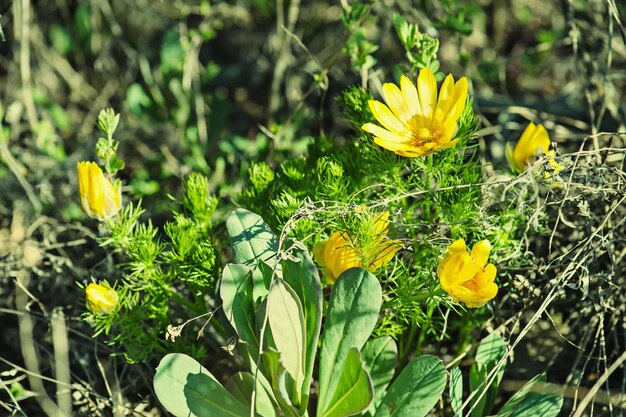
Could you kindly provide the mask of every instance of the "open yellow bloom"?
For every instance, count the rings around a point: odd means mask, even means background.
[[[517,171],[522,171],[535,160],[536,157],[541,154],[548,156],[550,165],[557,175],[563,167],[554,158],[555,150],[549,150],[551,142],[547,131],[541,124],[537,125],[530,122],[524,131],[513,149],[507,143],[506,150],[506,155],[509,162],[513,169]]]
[[[452,140],[457,130],[457,122],[464,109],[467,97],[468,87],[467,79],[463,77],[456,82],[450,73],[443,82],[438,98],[436,79],[430,69],[425,68],[420,71],[416,88],[412,81],[405,76],[401,77],[400,88],[392,83],[384,83],[383,94],[386,105],[376,100],[369,100],[369,106],[375,118],[383,127],[370,123],[363,124],[362,129],[374,135],[374,142],[384,148],[406,157],[419,157],[441,149],[448,148],[456,144],[458,140]]]
[[[345,271],[354,267],[363,267],[372,273],[389,262],[401,247],[399,242],[387,239],[389,220],[389,212],[383,212],[376,218],[371,231],[374,240],[365,248],[354,242],[346,232],[335,232],[328,240],[315,244],[313,251],[319,263],[323,265],[326,269],[328,279],[332,284]]]
[[[82,208],[89,216],[100,220],[104,220],[113,216],[121,209],[121,188],[115,186],[107,179],[98,165],[94,162],[82,161],[77,164],[79,191]]]
[[[92,312],[99,314],[107,314],[112,312],[116,307],[119,297],[115,290],[98,284],[90,283],[86,289],[86,293],[87,305]]]
[[[471,254],[467,252],[464,239],[459,239],[450,245],[446,253],[439,264],[437,272],[443,289],[457,302],[461,301],[471,308],[479,307],[495,297],[498,291],[498,287],[495,280],[497,270],[493,264],[488,264],[488,257],[492,247],[489,241],[485,240],[479,241],[473,246]]]

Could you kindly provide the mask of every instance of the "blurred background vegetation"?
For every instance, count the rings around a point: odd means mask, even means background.
[[[236,0],[225,2],[195,1],[18,0],[1,2],[0,94],[0,317],[0,414],[51,415],[56,404],[72,404],[75,415],[164,415],[150,390],[155,363],[128,364],[95,338],[80,317],[85,302],[75,282],[86,283],[92,276],[114,281],[120,273],[116,265],[124,261],[98,247],[98,224],[81,213],[77,192],[76,162],[95,159],[96,121],[99,110],[110,106],[123,115],[115,137],[121,142],[118,154],[127,164],[121,173],[126,200],[140,200],[159,231],[169,219],[176,200],[183,197],[183,181],[193,170],[209,177],[209,190],[220,198],[213,220],[219,237],[225,214],[237,203],[255,163],[264,162],[276,170],[289,158],[346,142],[355,131],[341,113],[337,97],[350,86],[361,85],[379,96],[380,86],[406,70],[406,54],[392,23],[399,14],[439,41],[440,71],[471,79],[470,90],[481,125],[478,142],[484,177],[496,178],[507,168],[503,144],[517,139],[527,120],[543,122],[561,154],[571,155],[567,186],[539,193],[531,180],[522,177],[500,192],[520,195],[519,205],[533,208],[528,227],[546,219],[545,234],[527,234],[519,245],[526,262],[515,270],[503,271],[517,290],[500,297],[483,329],[506,328],[508,340],[515,345],[515,360],[505,376],[504,399],[530,376],[547,370],[550,380],[564,387],[566,398],[563,415],[572,415],[583,397],[593,399],[588,415],[624,415],[626,380],[624,371],[626,283],[626,220],[624,158],[626,134],[626,3],[615,0],[524,0],[412,1]],[[228,353],[215,349],[210,370],[218,377],[230,367]],[[453,349],[445,344],[431,348],[447,362]],[[215,241],[226,260],[228,245]],[[494,191],[493,202],[504,197]]]

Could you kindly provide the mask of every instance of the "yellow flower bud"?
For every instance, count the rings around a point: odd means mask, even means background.
[[[375,220],[371,226],[371,233],[373,240],[366,249],[353,240],[346,232],[336,232],[327,240],[316,244],[313,249],[314,254],[320,264],[326,268],[328,280],[332,283],[345,271],[354,267],[363,267],[373,273],[379,268],[388,263],[402,246],[397,241],[393,241],[386,238],[388,232],[389,212],[382,212]]]
[[[88,215],[102,221],[115,215],[121,208],[121,188],[115,186],[107,179],[98,165],[94,162],[81,161],[77,164],[79,191],[82,208]]]
[[[531,121],[524,131],[513,150],[508,143],[506,149],[506,155],[509,162],[513,169],[517,171],[522,171],[534,161],[535,157],[541,154],[548,155],[553,162],[554,151],[549,150],[551,142],[548,133],[542,125],[535,125]]]
[[[119,297],[115,290],[95,283],[90,283],[86,289],[87,306],[93,313],[102,314],[107,314],[112,312],[116,307]]]
[[[488,256],[493,246],[485,239],[475,244],[470,255],[467,251],[464,239],[459,239],[450,245],[439,265],[437,272],[441,284],[444,290],[452,297],[455,302],[463,302],[470,308],[480,307],[496,296],[498,289],[495,279],[497,270],[493,264],[488,264]]]
[[[314,247],[313,251],[320,264],[326,267],[328,277],[330,282],[334,283],[339,276],[345,271],[351,268],[361,266],[361,261],[354,248],[345,232],[336,232],[326,241],[317,243]]]

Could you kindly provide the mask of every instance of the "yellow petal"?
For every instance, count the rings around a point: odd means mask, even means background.
[[[420,72],[418,79],[418,94],[423,116],[429,118],[434,115],[437,102],[437,84],[433,73],[429,68],[423,68]]]
[[[113,289],[94,283],[90,283],[86,289],[86,297],[88,306],[92,312],[99,314],[107,314],[112,312],[116,306],[119,298],[117,293]]]
[[[84,161],[80,161],[82,162],[78,162],[77,166],[78,180],[79,192],[79,196],[82,198],[85,193],[85,186],[87,181],[88,175],[87,176],[88,166],[88,162]]]
[[[550,139],[548,133],[542,125],[534,125],[531,121],[520,138],[513,151],[512,156],[513,165],[516,170],[523,170],[527,165],[531,163],[535,156],[541,154],[549,154]]]
[[[454,120],[457,122],[463,111],[467,100],[468,90],[468,83],[467,78],[463,77],[457,81],[454,87],[454,95],[449,111],[448,118]]]
[[[452,119],[446,119],[443,123],[443,129],[444,133],[440,139],[440,142],[442,146],[447,143],[451,141],[454,136],[456,132],[458,127],[457,125],[457,121]]]
[[[454,242],[448,247],[448,252],[452,253],[465,252],[466,250],[466,244],[464,240],[465,239],[459,239]]]
[[[360,260],[351,244],[347,239],[347,235],[342,232],[335,232],[329,239],[324,250],[324,259],[326,262],[326,266],[331,274],[331,281],[333,282],[345,271],[353,267],[357,267],[361,265]]]
[[[389,211],[384,211],[378,215],[374,224],[374,230],[375,236],[385,237],[387,235],[387,231],[389,223]]]
[[[398,154],[408,157],[417,157],[426,155],[432,152],[441,148],[441,146],[434,142],[429,142],[417,147],[413,146],[406,148],[402,148],[395,151]]]
[[[475,308],[483,306],[487,302],[492,299],[497,295],[498,288],[496,284],[493,283],[489,285],[479,289],[478,291],[472,291],[462,287],[457,288],[458,300],[464,302],[468,308]]]
[[[399,242],[386,240],[377,247],[377,253],[373,260],[370,261],[370,265],[368,269],[372,272],[376,271],[378,269],[382,266],[390,262],[393,257],[402,247],[402,246]]]
[[[480,268],[471,258],[467,252],[460,252],[448,256],[441,261],[437,271],[443,288],[446,290],[454,286],[460,285],[472,279],[480,269]]]
[[[455,139],[441,144],[440,149],[446,149],[450,148],[454,146],[458,143],[458,139]]]
[[[492,264],[487,264],[484,268],[484,270],[479,272],[477,279],[482,285],[486,285],[494,282],[497,274],[497,268]]]
[[[530,122],[522,134],[513,151],[513,164],[517,170],[523,170],[526,166],[528,159],[534,152],[534,148],[531,141],[536,129],[535,123]]]
[[[413,114],[406,104],[401,91],[395,84],[391,83],[385,83],[383,86],[383,95],[386,103],[394,114],[403,124],[407,122],[413,115]]]
[[[506,158],[510,165],[512,169],[516,171],[520,170],[521,169],[517,166],[515,161],[513,148],[510,143],[506,143],[505,148],[505,152]]]
[[[410,139],[406,136],[395,133],[385,129],[377,125],[371,123],[367,123],[362,126],[363,130],[368,132],[374,135],[384,141],[392,143],[410,145]]]
[[[397,147],[399,148],[393,151],[398,155],[406,157],[418,157],[426,155],[428,152],[426,151],[421,148],[417,148],[407,147],[403,148]],[[387,148],[387,149],[392,150],[391,148]]]
[[[440,89],[436,109],[436,114],[435,118],[438,120],[442,120],[447,117],[453,104],[455,88],[453,76],[450,73],[445,79]]]
[[[77,165],[79,188],[79,193],[83,210],[90,216],[100,220],[104,220],[116,214],[121,208],[121,187],[113,184],[110,180],[106,178],[99,166],[94,162],[81,161]]]
[[[539,153],[547,154],[551,143],[549,136],[545,128],[540,123],[536,128],[533,136],[531,140],[534,146],[534,150],[533,155],[537,155]]]
[[[492,299],[497,295],[498,287],[494,282],[497,270],[494,265],[488,264],[483,271],[481,271],[475,276],[474,283],[475,286],[471,292],[465,295],[466,299],[464,301],[468,307],[474,308],[475,307],[479,307],[483,305],[488,301]]]
[[[380,102],[375,100],[369,100],[368,102],[370,109],[372,113],[376,119],[383,127],[392,132],[397,134],[401,134],[406,131],[406,127],[404,125],[392,112],[387,106]]]
[[[402,74],[400,82],[402,95],[406,106],[412,116],[421,114],[421,108],[416,87],[410,79]]]
[[[492,247],[491,243],[487,240],[481,240],[474,245],[472,249],[472,257],[481,268],[487,264],[488,258]]]

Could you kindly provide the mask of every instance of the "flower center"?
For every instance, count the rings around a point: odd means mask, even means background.
[[[473,292],[478,292],[479,288],[478,283],[477,283],[475,278],[472,279],[461,284],[461,286],[462,286],[468,289]]]
[[[422,115],[414,115],[408,122],[410,129],[412,141],[412,145],[416,147],[421,147],[428,143],[439,143],[444,134],[443,126],[432,118],[426,117]]]

